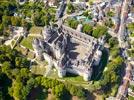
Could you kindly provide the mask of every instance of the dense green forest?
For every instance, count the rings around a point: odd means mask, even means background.
[[[1,1],[0,2],[0,36],[2,35],[7,36],[9,35],[8,30],[7,32],[8,28],[9,25],[18,26],[26,27],[29,30],[31,26],[44,26],[50,24],[50,22],[54,22],[55,20],[55,15],[56,11],[55,9],[51,7],[47,8],[44,4],[45,3],[39,2],[27,2],[23,5],[21,5],[15,0],[9,1],[11,0],[7,1],[3,0]]]
[[[33,89],[42,89],[44,95],[45,95],[44,99],[47,98],[48,94],[48,90],[51,90],[52,94],[54,95],[60,100],[69,100],[71,96],[78,96],[78,98],[85,99],[85,92],[83,88],[72,85],[65,82],[65,83],[60,82],[56,80],[46,78],[42,76],[36,76],[32,74],[29,70],[29,66],[30,62],[17,51],[16,50],[12,50],[10,47],[4,46],[0,46],[0,91],[0,100],[13,100],[11,99],[20,100],[27,100],[30,96],[31,92],[35,90]],[[36,97],[35,98],[36,100]],[[64,99],[63,98],[64,96]]]

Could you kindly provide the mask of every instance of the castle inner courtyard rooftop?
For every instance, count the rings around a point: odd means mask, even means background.
[[[101,59],[102,53],[101,51],[103,47],[104,41],[103,41],[104,39],[103,38],[97,39],[79,31],[71,28],[67,26],[63,25],[59,26],[61,27],[46,26],[42,32],[42,39],[38,39],[38,38],[33,41],[33,47],[37,58],[44,59],[48,62],[49,66],[49,67],[54,66],[58,71],[58,75],[59,77],[63,77],[66,75],[66,71],[67,72],[80,75],[81,76],[83,76],[84,80],[87,81],[91,79],[91,77],[93,70],[93,66],[98,66]]]
[[[85,55],[87,54],[90,49],[90,46],[88,47],[84,44],[73,38],[71,38],[71,40],[69,44],[67,49],[69,49],[69,55],[71,59],[84,59]]]

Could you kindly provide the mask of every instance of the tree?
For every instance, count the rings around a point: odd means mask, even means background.
[[[104,91],[106,95],[109,91],[112,91],[113,94],[118,91],[115,91],[115,88],[114,91],[111,89],[116,87],[114,86],[118,87],[121,81],[121,73],[123,61],[124,61],[122,57],[118,56],[117,57],[112,60],[112,61],[108,63],[106,67],[108,69],[104,71],[102,77],[102,79],[100,81],[101,91],[102,89],[104,94]]]
[[[12,16],[11,18],[11,22],[13,26],[21,26],[21,18],[19,17]]]
[[[90,11],[85,11],[83,14],[83,16],[88,17],[86,18],[92,19],[92,17],[91,13],[88,12]]]
[[[19,100],[23,98],[21,92],[22,88],[23,90],[23,85],[21,81],[14,81],[12,85],[12,87],[13,95],[12,95],[15,100]]]
[[[30,78],[27,82],[27,86],[31,87],[30,88],[35,86],[36,82],[34,78]]]
[[[114,25],[111,18],[107,19],[105,21],[105,26],[110,27],[110,28]]]
[[[21,26],[27,28],[29,30],[31,27],[31,23],[27,22],[26,20],[22,19],[21,22]]]
[[[24,100],[27,100],[27,97],[30,92],[30,91],[32,87],[31,87],[27,85],[25,87],[24,85],[21,91],[22,98],[20,99]]]
[[[74,20],[71,24],[71,27],[75,29],[76,29],[79,23],[79,22]]]
[[[35,83],[38,85],[42,85],[41,82],[42,82],[42,78],[43,77],[39,76],[35,78]]]
[[[2,93],[0,90],[0,100],[3,100]]]
[[[56,86],[52,88],[53,94],[55,94],[58,98],[62,98],[63,94],[64,96],[65,88],[63,84],[59,84],[61,85],[56,85]]]
[[[93,5],[93,1],[90,0],[88,1],[89,5]]]
[[[12,82],[10,78],[9,80],[9,78],[6,74],[2,73],[0,75],[0,87],[2,87],[0,91],[2,92],[2,97],[3,99],[1,100],[11,100],[11,98],[8,93],[8,89],[11,85]]]
[[[83,29],[82,29],[84,33],[91,35],[93,28],[92,26],[88,24],[84,24],[83,27]]]
[[[49,22],[50,20],[48,16],[44,16],[45,17],[41,17],[43,18],[41,19],[45,21],[41,24],[48,25],[49,25]]]
[[[109,54],[113,57],[111,58],[116,58],[119,54],[120,53],[120,49],[116,47],[115,47],[111,49],[110,52],[112,54]]]
[[[3,33],[4,27],[2,23],[0,25],[0,36],[4,34]]]
[[[11,25],[11,21],[10,16],[3,16],[2,19],[2,23],[4,27],[8,27],[6,26]]]
[[[109,44],[111,48],[112,48],[117,45],[118,45],[118,41],[117,38],[110,38],[108,41]]]
[[[28,78],[29,70],[26,68],[21,68],[20,73],[20,75],[23,79]]]
[[[22,58],[18,57],[15,58],[15,63],[16,67],[20,67],[21,66]]]
[[[70,27],[74,29],[76,29],[79,23],[78,21],[73,19],[69,19],[67,22]]]
[[[48,25],[49,21],[48,16],[41,15],[43,14],[40,12],[41,13],[37,12],[36,12],[33,19],[35,25],[37,26],[41,26]]]
[[[98,27],[97,25],[93,31],[92,36],[96,38],[98,38],[102,36],[103,35],[107,34],[107,27],[98,25]]]
[[[134,32],[134,23],[130,23],[129,25],[128,23],[128,29],[132,32]]]
[[[84,96],[84,92],[83,88],[81,88],[68,84],[64,84],[55,79],[52,79],[46,78],[42,76],[36,76],[32,74],[27,66],[29,61],[25,58],[22,57],[20,53],[13,49],[12,51],[11,48],[7,46],[2,46],[4,45],[0,46],[0,63],[2,63],[2,65],[0,68],[0,87],[2,87],[2,96],[5,100],[9,100],[13,99],[18,100],[26,100],[28,95],[31,91],[33,89],[36,87],[42,89],[43,88],[46,90],[42,92],[46,94],[47,94],[47,89],[51,88],[54,94],[55,94],[58,99],[64,99],[63,97],[67,96],[65,95],[70,95],[71,92],[73,96],[74,95],[75,95],[81,98],[82,97]]]
[[[113,11],[108,11],[107,14],[108,17],[113,17],[115,15]]]
[[[14,69],[13,68],[11,73],[13,74],[11,74],[13,79],[16,79],[17,76],[20,75],[20,70],[17,68]]]
[[[78,97],[85,97],[85,92],[82,91],[84,90],[80,87],[78,87],[77,89],[77,93],[76,91]]]
[[[73,13],[75,12],[75,8],[74,7],[70,2],[67,6],[67,12],[68,14]]]
[[[5,61],[2,65],[2,72],[6,74],[6,75],[10,77],[9,74],[10,76],[11,66],[10,62]]]

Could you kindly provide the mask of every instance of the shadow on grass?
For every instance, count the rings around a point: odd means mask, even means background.
[[[67,72],[66,75],[66,77],[77,77],[78,75]]]
[[[109,56],[108,51],[105,47],[104,50],[102,52],[101,62],[100,62],[99,66],[94,66],[93,69],[94,71],[92,76],[92,80],[96,81],[100,79],[107,64],[108,60],[108,54]]]

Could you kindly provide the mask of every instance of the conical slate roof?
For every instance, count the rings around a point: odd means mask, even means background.
[[[39,39],[35,38],[33,41],[33,42],[35,45],[39,45]]]
[[[43,35],[48,37],[51,36],[52,32],[50,27],[48,26],[46,26],[45,28],[44,26]]]

